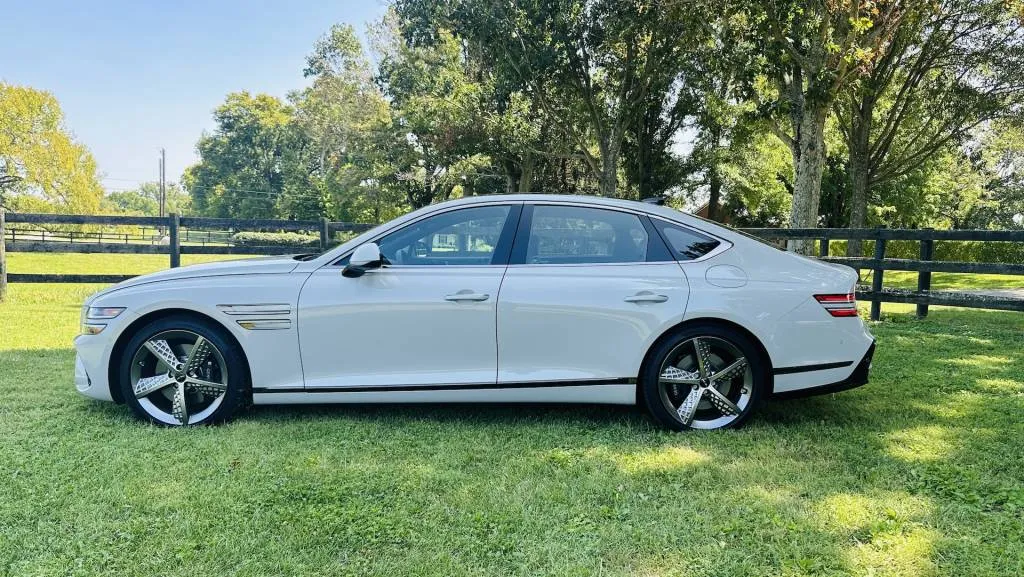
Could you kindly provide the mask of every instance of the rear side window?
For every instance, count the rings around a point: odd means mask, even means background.
[[[721,244],[720,241],[692,230],[663,221],[652,219],[655,227],[665,240],[675,259],[681,261],[695,260],[709,253]]]
[[[649,236],[640,218],[634,214],[618,211],[572,206],[538,205],[534,207],[525,264],[586,264],[646,262]]]

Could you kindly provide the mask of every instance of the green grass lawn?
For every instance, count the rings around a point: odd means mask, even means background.
[[[1024,275],[987,275],[960,273],[932,273],[932,290],[953,290],[957,291],[970,290],[1001,289],[1019,289],[1024,288]],[[883,275],[883,287],[917,289],[918,273],[910,271],[885,271]],[[865,269],[862,273],[863,281],[870,284],[871,272]]]
[[[18,253],[7,254],[9,273],[36,274],[58,273],[71,274],[143,274],[169,268],[169,256],[160,254],[96,254],[74,253]],[[225,260],[252,258],[245,255],[228,255],[182,254],[181,259],[182,265],[186,265]]]
[[[95,285],[14,285],[0,309],[0,575],[876,575],[1021,575],[1024,563],[1024,314],[936,308],[924,322],[912,318],[910,306],[885,305],[885,320],[872,326],[879,345],[869,386],[837,395],[769,404],[743,431],[677,434],[662,431],[636,409],[611,407],[437,406],[257,408],[226,426],[180,430],[141,425],[122,407],[78,397],[72,379],[79,304]],[[100,261],[57,256],[76,272],[137,272],[160,265],[137,257],[114,256]],[[35,260],[15,253],[11,272],[26,272]]]

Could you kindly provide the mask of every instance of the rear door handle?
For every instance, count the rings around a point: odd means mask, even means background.
[[[471,302],[481,302],[489,299],[489,294],[483,293],[477,293],[467,289],[465,289],[456,293],[445,296],[445,301],[458,302],[468,301]]]
[[[635,303],[662,303],[667,301],[669,297],[665,295],[656,294],[649,291],[642,291],[634,295],[624,298],[624,302]]]

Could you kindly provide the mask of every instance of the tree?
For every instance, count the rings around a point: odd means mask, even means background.
[[[825,122],[832,106],[841,91],[871,67],[881,48],[887,44],[903,18],[905,10],[900,0],[813,0],[809,2],[794,0],[762,0],[753,6],[750,31],[754,36],[753,40],[762,42],[764,56],[759,59],[767,84],[759,87],[765,110],[773,121],[774,132],[791,150],[794,169],[793,199],[790,227],[813,228],[818,224],[821,183],[826,154],[824,139]],[[792,250],[809,254],[814,248],[814,241],[802,239],[788,242]]]
[[[111,212],[145,216],[159,216],[159,209],[160,193],[159,184],[155,182],[147,182],[141,184],[138,188],[130,190],[110,192],[103,198],[102,203],[105,212]],[[169,183],[166,187],[166,213],[172,213],[187,214],[191,208],[191,197],[176,183]]]
[[[457,188],[464,193],[472,191],[472,177],[477,170],[489,164],[480,144],[485,140],[480,103],[483,99],[483,86],[467,73],[460,43],[449,31],[439,31],[436,41],[428,45],[415,46],[405,41],[399,30],[399,22],[386,20],[380,34],[378,47],[382,55],[377,77],[390,101],[392,142],[389,158],[396,171],[393,183],[404,190],[409,204],[416,209],[436,200],[447,200]]]
[[[949,145],[964,141],[974,127],[996,118],[1019,115],[1024,101],[1024,39],[1019,12],[1003,0],[943,0],[939,3],[917,3],[887,44],[882,45],[870,71],[861,81],[851,85],[836,107],[847,142],[851,188],[850,226],[859,228],[867,225],[867,210],[872,191],[888,186],[915,172],[932,157],[940,156]],[[859,256],[862,252],[860,240],[848,244],[848,255]]]
[[[95,160],[85,146],[75,141],[63,124],[63,114],[56,98],[50,93],[0,82],[0,206],[23,211],[80,213],[92,214],[97,211],[102,193],[97,174]]]
[[[572,144],[571,154],[580,157],[598,182],[601,195],[616,196],[620,157],[629,131],[651,104],[672,106],[673,100],[664,98],[682,61],[683,47],[696,26],[695,3],[624,3],[607,0],[531,0],[505,4],[482,0],[462,0],[449,5],[445,18],[454,32],[480,51],[484,58],[501,63],[523,85],[562,140]],[[400,13],[423,11],[423,0],[410,0],[398,3]],[[635,144],[644,147],[655,138],[644,139],[640,129]],[[660,122],[660,114],[647,117]]]
[[[381,173],[390,169],[383,156],[381,137],[390,126],[390,110],[387,102],[373,80],[373,74],[355,30],[350,25],[335,25],[325,36],[318,40],[307,60],[305,74],[312,82],[306,89],[292,93],[289,98],[295,109],[293,123],[305,147],[293,150],[281,208],[288,214],[302,218],[312,215],[330,214],[343,220],[364,219],[367,208],[375,221],[392,214],[382,206]],[[400,208],[402,199],[389,199],[394,210]]]
[[[215,110],[214,117],[217,126],[213,134],[203,134],[197,145],[200,162],[186,169],[181,182],[191,195],[196,212],[207,216],[245,218],[264,217],[277,214],[276,207],[285,185],[285,169],[284,160],[288,152],[305,145],[289,124],[295,111],[279,99],[265,94],[251,95],[247,92],[229,93],[224,103]]]

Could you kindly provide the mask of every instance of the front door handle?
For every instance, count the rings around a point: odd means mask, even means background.
[[[624,302],[635,303],[662,303],[667,301],[669,297],[665,295],[657,294],[647,291],[642,291],[634,295],[624,298]]]
[[[457,302],[461,302],[465,301],[470,302],[480,302],[485,301],[489,298],[489,294],[483,293],[477,293],[467,289],[465,289],[453,294],[447,295],[444,297],[446,301]]]

